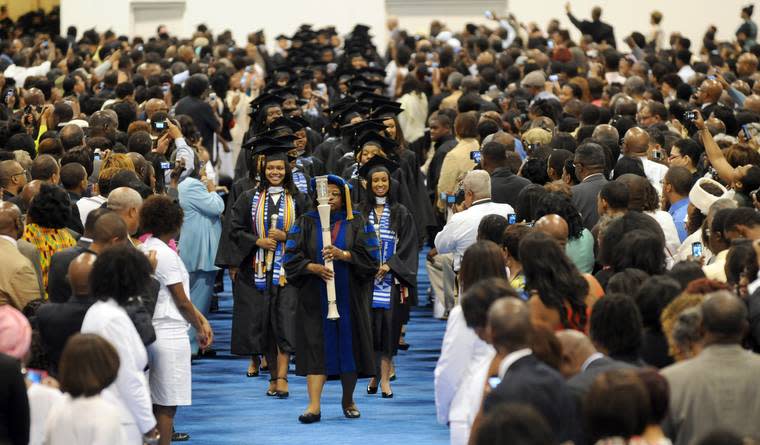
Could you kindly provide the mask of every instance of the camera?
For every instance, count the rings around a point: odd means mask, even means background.
[[[703,249],[702,244],[701,242],[693,242],[692,245],[692,256],[697,257],[701,257],[703,253],[702,254]]]
[[[163,170],[169,170],[174,168],[175,167],[175,163],[171,162],[161,162],[160,164],[160,168]]]
[[[167,129],[168,127],[166,121],[153,121],[151,124],[154,130],[159,131],[163,131]]]
[[[512,225],[516,223],[516,214],[514,213],[509,213],[507,216],[507,220],[509,225]]]
[[[474,162],[478,164],[482,163],[481,162],[481,153],[479,150],[475,150],[470,152],[470,159]]]
[[[659,150],[655,150],[653,151],[652,152],[652,156],[654,160],[661,160],[663,156],[662,157],[662,152]]]
[[[692,111],[694,110],[690,111],[686,111],[684,114],[684,119],[687,121],[692,122],[696,120],[698,115],[697,116],[697,111]]]

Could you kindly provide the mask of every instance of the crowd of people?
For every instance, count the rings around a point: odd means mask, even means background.
[[[34,26],[17,26],[0,16],[0,190],[0,374],[0,442],[16,444],[163,444],[190,439],[173,425],[177,408],[192,403],[191,361],[214,356],[214,330],[208,319],[227,274],[232,282],[233,308],[230,353],[247,359],[240,376],[269,378],[260,390],[271,398],[289,399],[290,364],[306,380],[309,403],[297,420],[306,424],[320,422],[326,380],[341,380],[341,413],[351,420],[362,416],[353,396],[359,379],[367,379],[366,392],[392,400],[396,354],[410,347],[405,338],[411,307],[428,303],[446,330],[434,377],[437,419],[449,427],[452,444],[731,444],[760,439],[757,375],[760,370],[760,201],[760,47],[751,4],[741,10],[741,24],[730,41],[719,41],[712,25],[698,43],[673,32],[666,41],[660,11],[651,12],[649,32],[626,35],[621,48],[598,6],[587,21],[575,18],[568,3],[565,14],[582,35],[576,40],[554,19],[546,27],[488,13],[489,23],[453,30],[434,20],[427,35],[410,34],[388,19],[389,47],[376,49],[367,26],[357,25],[347,34],[306,24],[268,46],[262,29],[235,43],[229,30],[216,35],[202,24],[190,38],[176,37],[163,25],[148,39],[70,27],[63,37],[43,26],[58,19],[35,14]],[[430,289],[417,287],[420,258],[430,278]]]

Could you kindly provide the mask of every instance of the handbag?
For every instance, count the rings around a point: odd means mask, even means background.
[[[143,297],[139,296],[133,296],[128,299],[124,307],[128,315],[132,321],[145,347],[151,344],[156,340],[156,334],[152,323],[153,315],[145,302]]]

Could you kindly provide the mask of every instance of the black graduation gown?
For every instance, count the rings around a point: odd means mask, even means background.
[[[341,372],[356,372],[359,377],[375,376],[375,370],[370,315],[371,284],[379,266],[377,240],[373,227],[366,222],[359,212],[354,212],[352,220],[345,219],[345,212],[331,214],[331,221],[333,232],[338,221],[340,225],[334,245],[351,253],[352,258],[350,263],[334,261],[336,294],[340,318],[334,321],[326,319],[327,307],[325,282],[320,278],[306,270],[309,263],[322,263],[321,246],[321,228],[318,212],[312,211],[301,216],[289,234],[284,265],[288,282],[298,288],[298,301],[296,315],[296,375],[327,375],[330,379],[338,378]]]
[[[392,356],[397,353],[402,325],[408,322],[410,302],[408,297],[404,303],[401,302],[401,286],[405,287],[409,292],[409,296],[416,289],[419,254],[416,230],[412,216],[406,207],[397,203],[391,205],[390,228],[395,232],[397,239],[394,255],[389,259],[387,263],[394,278],[394,284],[391,290],[391,309],[379,308],[372,308],[372,325],[374,350],[388,356]],[[369,222],[369,213],[365,213],[365,216]],[[395,280],[399,280],[400,284],[395,284]]]
[[[216,266],[222,268],[239,266],[243,259],[238,248],[230,239],[230,231],[232,216],[232,209],[238,198],[246,191],[255,187],[255,182],[247,176],[236,181],[230,189],[226,204],[225,212],[222,218],[222,231],[215,261]]]
[[[436,219],[423,178],[416,156],[412,150],[404,149],[403,151],[397,152],[398,160],[400,166],[399,170],[402,171],[411,201],[410,205],[404,204],[409,209],[414,209],[413,216],[417,229],[419,245],[421,246],[428,232],[428,228],[436,227]]]
[[[342,172],[336,170],[338,161],[342,156],[351,151],[351,147],[345,143],[344,138],[336,137],[332,137],[327,139],[315,148],[313,155],[323,162],[325,173],[338,174],[338,175]]]
[[[271,285],[271,270],[267,275],[267,288],[261,292],[255,285],[254,259],[259,248],[255,245],[259,237],[253,232],[252,215],[252,201],[257,189],[250,189],[242,194],[236,201],[232,211],[230,227],[230,239],[235,245],[242,260],[239,264],[240,270],[235,280],[233,294],[233,313],[231,343],[231,353],[238,355],[248,355],[272,353],[272,348],[276,344],[283,352],[295,353],[295,310],[297,294],[296,289],[290,284],[277,287]],[[294,196],[297,217],[309,208],[308,197],[300,193]],[[270,199],[270,209],[274,206]]]

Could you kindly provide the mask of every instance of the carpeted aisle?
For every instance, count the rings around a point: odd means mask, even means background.
[[[176,420],[176,430],[190,433],[192,444],[273,444],[280,443],[317,445],[356,444],[360,445],[410,443],[417,445],[448,443],[448,429],[436,423],[433,389],[433,374],[445,326],[444,322],[433,319],[431,308],[414,307],[406,338],[412,347],[406,352],[400,351],[396,360],[397,380],[392,383],[394,399],[381,399],[379,392],[375,395],[366,394],[367,380],[360,380],[354,397],[362,414],[360,419],[350,420],[343,417],[340,402],[340,382],[328,382],[323,395],[321,424],[301,425],[297,418],[307,405],[305,378],[290,374],[290,399],[278,400],[266,396],[268,373],[256,378],[246,378],[247,359],[233,356],[229,352],[232,303],[231,293],[221,293],[220,311],[209,317],[216,336],[214,348],[220,353],[216,358],[201,360],[193,363],[193,406],[179,408]],[[419,284],[423,294],[420,298],[424,303],[428,282],[424,269],[424,251],[420,259]],[[231,289],[227,281],[225,289]]]

